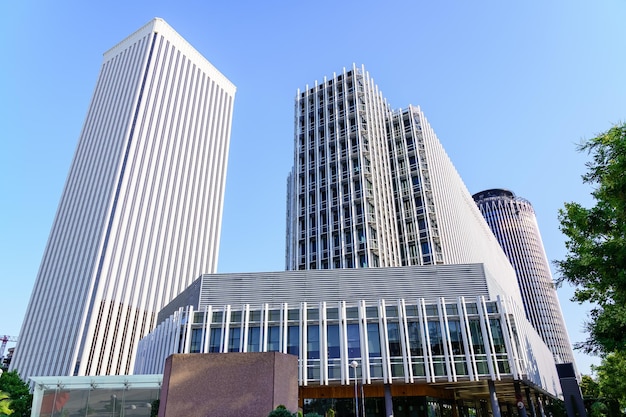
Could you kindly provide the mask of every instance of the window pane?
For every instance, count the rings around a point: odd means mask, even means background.
[[[485,354],[486,352],[481,328],[479,320],[471,320],[469,321],[471,336],[473,349],[475,354]]]
[[[260,327],[248,327],[248,339],[247,352],[260,352]]]
[[[307,327],[307,359],[320,359],[319,348],[319,325],[311,325]]]
[[[348,359],[358,358],[362,357],[361,356],[360,344],[359,325],[357,324],[348,324],[347,328],[348,342]]]
[[[428,328],[430,341],[431,349],[433,355],[444,355],[442,336],[441,332],[440,323],[435,321],[428,321]]]
[[[409,344],[410,352],[412,356],[423,356],[423,350],[420,335],[420,330],[418,322],[408,322]]]
[[[367,323],[368,344],[369,352],[369,357],[380,357],[382,356],[381,352],[380,339],[379,327],[377,323]]]
[[[219,353],[220,351],[221,328],[212,328],[210,334],[210,341],[209,352],[214,353]]]
[[[506,353],[506,349],[500,321],[499,319],[489,319],[494,345],[495,353]]]
[[[288,354],[299,355],[299,342],[300,330],[299,326],[288,326],[288,333],[287,352]]]
[[[464,353],[464,348],[463,344],[461,328],[460,321],[456,320],[449,320],[450,339],[452,348],[452,355],[459,355]]]
[[[199,328],[197,329],[192,329],[191,341],[190,348],[190,353],[199,353],[200,351],[202,341],[202,337],[203,329]]]
[[[388,330],[389,350],[390,356],[402,356],[401,344],[400,337],[399,324],[391,322],[388,325]]]
[[[239,350],[240,341],[241,329],[237,327],[238,328],[230,328],[229,334],[228,351],[231,352],[238,352]]]
[[[330,325],[327,327],[328,339],[328,358],[340,358],[340,350],[339,329],[339,325]]]
[[[267,350],[268,352],[275,351],[280,351],[280,326],[268,326],[268,341]]]

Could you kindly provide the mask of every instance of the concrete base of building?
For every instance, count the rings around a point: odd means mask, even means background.
[[[165,364],[158,417],[265,417],[279,405],[284,405],[288,410],[296,411],[298,404],[298,389],[297,356],[274,352],[267,353],[219,353],[197,354],[176,354],[168,357]]]

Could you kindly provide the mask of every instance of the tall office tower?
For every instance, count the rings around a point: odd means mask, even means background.
[[[288,179],[288,204],[286,266],[288,270],[375,267],[467,263],[483,263],[497,278],[494,285],[517,286],[512,268],[481,215],[463,182],[419,107],[413,106],[393,112],[365,69],[354,65],[351,69],[297,93],[295,109],[295,144],[294,167]]]
[[[476,193],[473,197],[515,270],[520,287],[526,316],[552,352],[557,363],[574,362],[573,353],[547,259],[533,208],[527,200],[515,196],[513,192],[502,189],[491,189]]]
[[[158,311],[203,273],[216,271],[233,104],[236,87],[161,19],[154,19],[104,54],[104,60],[34,287],[11,366],[23,376],[128,374],[132,370],[137,342],[153,328]]]

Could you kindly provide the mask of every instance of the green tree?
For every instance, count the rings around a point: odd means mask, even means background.
[[[587,399],[595,399],[600,397],[600,387],[599,383],[594,380],[591,376],[587,375],[582,375],[580,384],[580,387],[583,398]]]
[[[293,417],[294,415],[283,405],[279,405],[274,410],[269,413],[268,417]]]
[[[153,401],[152,400],[151,407],[150,417],[158,417],[158,413],[160,404],[160,400],[158,399],[157,399]]]
[[[592,303],[589,320],[585,325],[588,333],[588,339],[575,346],[585,352],[603,355],[615,351],[626,351],[626,146],[626,123],[615,126],[606,132],[581,144],[578,151],[588,152],[591,158],[586,164],[587,172],[582,176],[583,182],[593,186],[592,196],[596,204],[590,208],[586,208],[577,203],[566,203],[559,213],[560,228],[567,238],[566,243],[567,252],[565,260],[555,261],[559,274],[558,283],[569,282],[575,286],[574,301]]]
[[[7,393],[0,391],[0,415],[4,416],[5,415],[9,415],[13,413],[13,412],[10,408],[10,397]]]
[[[29,417],[31,414],[32,396],[28,385],[21,379],[16,371],[9,372],[3,372],[0,376],[0,391],[8,394],[11,401],[9,407],[14,412],[10,415],[13,417]]]
[[[617,402],[621,410],[626,410],[626,352],[616,352],[607,355],[603,358],[601,364],[593,368],[597,374],[598,382],[601,396],[609,400],[613,400]]]
[[[580,387],[588,417],[603,417],[607,416],[608,410],[606,405],[600,399],[600,384],[588,375],[582,375],[580,383]]]

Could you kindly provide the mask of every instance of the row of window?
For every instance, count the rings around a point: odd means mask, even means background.
[[[155,330],[159,335],[150,342],[174,346],[177,353],[212,352],[269,352],[274,351],[298,355],[303,379],[313,381],[347,380],[347,364],[354,360],[358,362],[366,379],[411,378],[426,378],[452,375],[468,377],[498,373],[510,373],[512,357],[510,346],[519,343],[515,332],[510,333],[496,302],[465,302],[438,304],[422,303],[407,305],[399,301],[397,305],[385,305],[383,300],[377,305],[347,307],[341,302],[339,308],[322,306],[314,308],[286,309],[236,310],[230,311],[230,305],[216,311],[188,313],[182,311],[168,319],[176,332]],[[166,341],[175,335],[178,339],[176,344]]]

